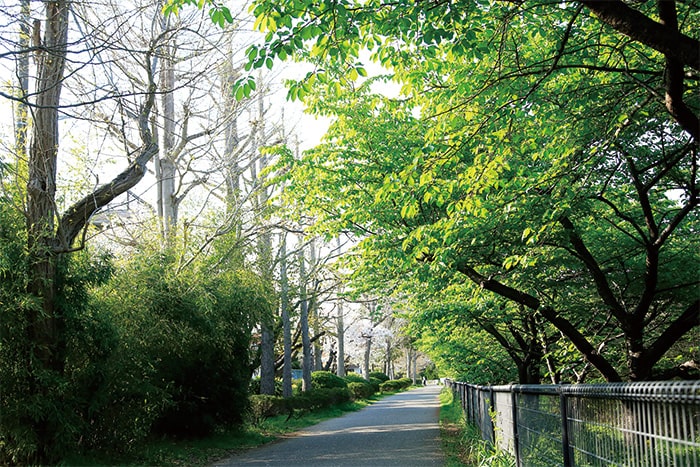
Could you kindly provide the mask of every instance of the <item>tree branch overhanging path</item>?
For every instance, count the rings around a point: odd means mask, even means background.
[[[265,66],[298,50],[327,67],[293,86],[289,95],[307,98],[314,109],[341,117],[332,136],[338,139],[307,158],[311,166],[288,161],[301,177],[313,172],[330,182],[319,189],[319,178],[298,191],[300,196],[330,192],[334,183],[351,182],[370,195],[355,197],[363,208],[390,200],[399,215],[382,225],[383,209],[361,214],[345,197],[342,209],[323,203],[306,203],[316,209],[321,220],[378,240],[388,228],[406,255],[462,273],[472,284],[539,313],[565,336],[607,381],[653,378],[654,368],[673,345],[661,340],[683,341],[697,329],[700,320],[696,300],[662,293],[673,269],[667,264],[674,248],[682,248],[687,230],[697,219],[698,110],[697,83],[700,66],[700,44],[691,27],[697,19],[692,6],[670,1],[634,6],[621,1],[582,1],[560,6],[538,2],[495,2],[482,9],[468,1],[449,4],[372,3],[360,6],[347,1],[324,9],[308,5],[292,13],[291,6],[259,0],[255,8],[259,27],[268,33],[264,44],[249,49],[249,67]],[[361,47],[368,47],[403,86],[413,105],[438,122],[414,148],[397,137],[395,146],[422,152],[411,161],[388,155],[380,174],[394,171],[395,179],[378,182],[351,172],[350,163],[363,161],[363,140],[368,152],[377,151],[379,139],[358,125],[359,106],[354,111],[322,100],[362,94],[388,108],[400,104],[372,96],[368,86],[341,86],[322,94],[311,89],[314,83],[349,82],[363,72],[356,64]],[[502,209],[506,200],[497,200],[499,177],[515,189],[548,196],[552,212],[541,227],[520,229],[529,247],[515,247],[512,255],[498,252],[517,240],[499,232],[500,243],[474,256],[466,241],[480,241],[480,237],[459,239],[486,229],[476,223],[471,231],[458,226],[480,209]],[[553,299],[570,285],[556,287],[556,274],[539,287],[526,276],[529,272],[520,261],[541,261],[546,255],[578,270],[569,277],[586,277],[596,292],[591,305],[609,317],[599,324],[620,330],[628,368],[618,368],[613,341],[598,345],[581,331],[582,316],[563,311],[570,307]],[[563,121],[575,95],[594,96],[576,108],[576,116],[568,119],[570,157],[548,148],[547,129],[513,120],[512,113],[528,118],[550,111]],[[601,188],[576,185],[563,198],[568,172],[538,162],[518,146],[530,137],[551,153],[537,152],[540,161],[550,158],[581,177],[603,176]],[[582,217],[586,209],[594,209],[620,234],[633,241],[619,259],[604,250],[598,239],[614,234]],[[676,188],[684,192],[678,209],[661,207],[667,201],[657,193]],[[645,262],[636,273],[622,277],[626,255],[636,255]],[[459,182],[439,180],[452,191],[431,186],[449,162]],[[534,170],[544,174],[527,178],[539,188],[522,186],[509,172]],[[630,176],[634,183],[622,183],[600,154],[605,154]],[[548,21],[539,34],[528,34],[528,28],[537,29],[545,13],[559,16],[560,22]],[[477,49],[472,59],[459,60],[479,46],[474,37],[486,36],[490,50]],[[619,194],[631,188],[636,205],[627,207]],[[492,199],[478,198],[484,207],[473,207],[468,197],[489,193]],[[349,130],[368,137],[352,142],[342,134]],[[381,166],[380,156],[366,156],[365,164]],[[417,46],[416,53],[398,50],[401,42]],[[509,156],[476,156],[484,147],[493,154],[502,151]],[[605,92],[608,77],[619,92]],[[491,34],[475,26],[492,22]],[[466,199],[457,199],[455,187],[466,191]],[[330,219],[340,217],[351,221],[343,224]],[[595,125],[578,125],[588,117]],[[537,40],[548,45],[539,49],[534,48]],[[644,140],[660,135],[651,146]],[[340,22],[325,21],[332,16],[344,19]],[[393,37],[397,42],[384,42],[381,37]],[[500,140],[501,148],[486,145]],[[651,321],[664,322],[659,330]],[[603,116],[618,115],[618,122]],[[471,176],[480,169],[486,176]],[[245,77],[237,85],[247,88]],[[674,214],[659,214],[669,208]]]

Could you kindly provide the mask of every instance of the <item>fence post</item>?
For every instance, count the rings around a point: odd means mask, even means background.
[[[471,387],[465,384],[463,388],[463,399],[465,406],[467,417],[472,424],[474,420],[472,404],[472,396],[473,396]]]
[[[493,386],[489,386],[489,395],[490,399],[489,404],[489,411],[487,415],[488,420],[491,427],[491,431],[492,435],[491,440],[494,445],[496,445],[496,424],[494,423],[494,419],[490,416],[496,412],[496,404],[494,394]]]
[[[558,388],[560,396],[560,406],[562,429],[562,447],[563,463],[564,467],[568,467],[572,466],[572,462],[569,447],[569,441],[567,397],[562,387]]]
[[[516,463],[516,467],[522,467],[522,464],[520,456],[519,447],[518,419],[517,399],[516,392],[513,386],[511,385],[510,393],[511,395],[512,413],[513,435],[513,446]]]

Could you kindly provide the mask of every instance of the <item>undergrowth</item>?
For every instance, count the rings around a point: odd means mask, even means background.
[[[481,439],[480,431],[474,425],[467,423],[459,401],[454,398],[452,391],[448,388],[444,388],[440,395],[441,408],[440,413],[440,419],[441,435],[446,467],[468,466],[477,467],[515,467],[515,460],[510,454]]]
[[[198,467],[208,465],[247,449],[267,443],[285,435],[328,419],[340,416],[347,412],[358,411],[382,396],[376,396],[369,400],[360,400],[306,413],[298,417],[289,418],[286,414],[269,418],[257,425],[246,425],[243,429],[218,432],[206,438],[190,440],[180,440],[165,438],[151,440],[133,451],[130,455],[119,458],[105,458],[99,455],[68,458],[60,465],[69,466],[92,466],[97,467],[118,465],[123,466],[140,466],[145,465]]]

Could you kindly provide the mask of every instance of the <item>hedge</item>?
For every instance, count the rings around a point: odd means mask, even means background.
[[[324,389],[337,388],[347,388],[347,383],[344,379],[329,371],[317,371],[312,373],[312,389],[319,389],[326,388]]]

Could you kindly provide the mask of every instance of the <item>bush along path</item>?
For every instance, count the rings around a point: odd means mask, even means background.
[[[294,381],[294,396],[286,399],[277,395],[259,395],[259,381],[253,380],[250,386],[249,402],[244,424],[237,427],[221,427],[209,435],[199,438],[152,437],[125,453],[93,451],[89,453],[66,456],[60,465],[75,466],[135,466],[145,465],[197,467],[209,465],[213,462],[281,438],[323,421],[360,410],[397,391],[411,387],[410,379],[390,380],[384,374],[376,374],[382,379],[372,378],[368,381],[358,375],[351,374],[342,379],[329,372],[320,371],[312,374],[312,389],[307,392],[301,392],[301,381]]]
[[[426,386],[386,397],[362,410],[323,422],[298,432],[286,439],[257,448],[216,463],[217,467],[227,467],[249,465],[290,466],[356,466],[360,465],[385,466],[440,466],[444,464],[441,446],[438,419],[440,386]]]

